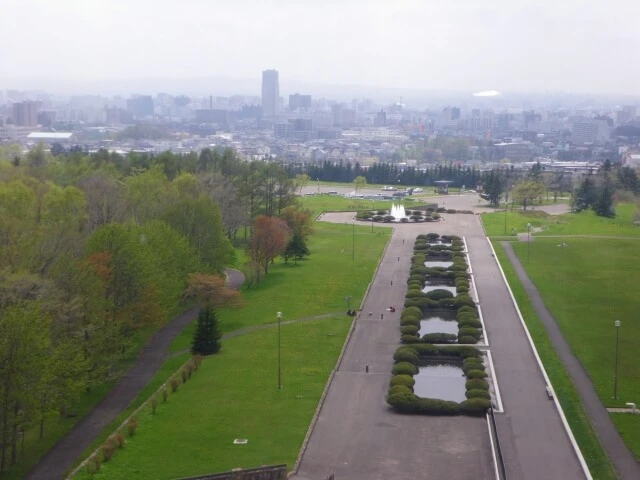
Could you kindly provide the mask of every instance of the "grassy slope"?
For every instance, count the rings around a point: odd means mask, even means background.
[[[317,195],[315,196],[309,196],[301,197],[300,202],[304,208],[311,210],[313,217],[324,211],[347,211],[370,210],[389,210],[392,203],[402,203],[408,208],[414,205],[424,204],[425,202],[429,202],[429,198],[406,197],[402,200],[372,200],[345,198],[341,196],[329,195]]]
[[[140,415],[138,433],[111,462],[104,464],[96,479],[145,478],[151,479],[172,478],[227,470],[237,467],[246,467],[280,463],[293,464],[320,395],[337,358],[350,322],[346,316],[282,326],[282,366],[283,390],[277,390],[276,329],[256,332],[227,340],[221,353],[205,360],[197,373],[175,394],[170,395],[168,404],[161,404],[155,417],[147,408]],[[233,445],[234,438],[247,438],[250,442],[245,446]],[[84,472],[76,478],[88,478]]]
[[[616,206],[617,217],[610,219],[596,216],[592,211],[585,211],[578,213],[571,213],[560,215],[550,215],[538,210],[524,212],[520,211],[506,212],[507,235],[510,235],[513,227],[518,232],[526,232],[526,226],[529,222],[535,227],[543,228],[543,232],[535,233],[535,236],[554,235],[588,235],[621,236],[629,237],[640,236],[640,227],[633,225],[632,217],[636,207],[632,204],[620,204]],[[505,216],[504,212],[486,213],[482,214],[482,220],[489,237],[505,235]]]
[[[245,326],[274,322],[276,311],[283,310],[286,320],[346,310],[344,296],[352,295],[351,307],[358,306],[389,234],[372,235],[367,227],[355,227],[355,262],[352,261],[353,226],[318,223],[314,226],[316,233],[310,240],[311,257],[297,266],[280,262],[270,267],[270,273],[262,283],[248,290],[242,290],[246,305],[240,309],[219,312],[224,331],[229,332]],[[185,355],[166,361],[161,372],[152,379],[154,389],[149,385],[126,412],[131,412],[186,359]],[[186,329],[172,344],[171,351],[177,351],[188,348],[193,326]],[[309,419],[305,412],[292,411],[301,420],[295,427],[304,436]],[[273,336],[274,329],[248,334],[257,343]],[[344,330],[334,331],[336,326],[330,324],[332,336],[341,347],[348,323],[344,323]],[[297,436],[295,441],[286,446],[288,457],[295,458],[300,444]],[[123,413],[103,434],[100,440],[94,443],[93,449],[127,416]],[[320,390],[314,389],[308,400],[315,407],[326,379],[324,375]],[[240,395],[252,398],[254,390],[251,382],[247,382]],[[337,355],[334,350],[326,349],[323,354],[327,356],[321,361],[335,362]],[[297,400],[285,410],[300,407],[307,409],[305,402]],[[225,341],[225,352],[236,342],[245,335]],[[258,428],[262,428],[261,418],[252,417]],[[283,326],[283,350],[285,343],[285,329],[294,326]],[[242,411],[236,411],[235,416],[242,417],[246,413]],[[303,382],[306,375],[316,375],[308,372],[298,379]],[[301,323],[301,326],[315,324],[319,321]],[[305,329],[299,337],[308,338]],[[250,372],[242,370],[240,377]],[[214,471],[226,468],[215,466]],[[263,418],[266,423],[274,420]],[[194,397],[193,401],[197,403],[199,397]],[[309,388],[313,387],[314,378]]]
[[[594,479],[603,480],[617,478],[608,458],[602,449],[581,404],[579,397],[566,371],[549,340],[543,326],[537,317],[531,304],[501,246],[495,245],[496,252],[515,297],[521,312],[556,393],[557,397],[561,404],[568,422],[588,465]]]

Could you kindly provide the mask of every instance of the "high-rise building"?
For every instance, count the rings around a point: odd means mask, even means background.
[[[148,95],[137,95],[132,98],[127,100],[127,110],[132,113],[134,117],[139,118],[143,118],[147,116],[152,116],[154,112],[154,103],[152,97]]]
[[[293,111],[300,109],[310,109],[311,107],[312,99],[311,95],[302,95],[298,93],[293,94],[295,95],[289,95],[289,109]]]
[[[41,105],[41,102],[33,101],[25,101],[13,104],[13,123],[17,126],[22,126],[33,127],[38,125],[37,117],[38,111]]]
[[[273,117],[278,114],[279,106],[279,78],[278,71],[274,70],[266,70],[262,72],[262,100],[263,114],[268,117]]]

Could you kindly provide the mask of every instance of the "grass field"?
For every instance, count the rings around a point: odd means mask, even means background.
[[[205,359],[197,373],[175,394],[170,395],[168,403],[159,405],[155,416],[146,408],[138,417],[139,426],[135,437],[109,462],[104,464],[94,479],[168,479],[229,470],[233,468],[283,463],[291,466],[294,462],[321,393],[338,356],[350,323],[346,316],[282,326],[282,390],[277,389],[277,343],[276,328],[227,339],[220,354]],[[248,438],[248,445],[233,445],[235,438]],[[90,478],[84,471],[75,478]]]
[[[611,418],[626,445],[630,448],[638,460],[640,460],[640,435],[637,433],[640,432],[640,415],[635,415],[623,413],[610,413]]]
[[[309,244],[312,254],[308,259],[295,265],[277,260],[264,281],[249,289],[242,289],[245,305],[238,309],[219,310],[219,315],[224,333],[245,327],[276,322],[276,311],[283,311],[285,321],[332,313],[337,315],[331,319],[306,321],[300,324],[282,325],[283,343],[283,379],[286,386],[295,386],[303,397],[273,410],[268,404],[274,397],[264,398],[262,392],[273,393],[263,385],[266,365],[273,361],[275,327],[224,340],[223,354],[207,359],[200,372],[183,388],[185,393],[210,365],[223,362],[219,370],[226,373],[221,377],[212,373],[215,379],[210,395],[205,386],[186,400],[192,405],[184,408],[190,413],[204,404],[214,409],[212,415],[220,415],[226,425],[247,425],[247,418],[258,436],[273,429],[273,422],[292,423],[283,432],[289,440],[267,448],[264,443],[252,443],[260,449],[230,448],[224,443],[219,450],[207,450],[223,463],[207,463],[201,472],[222,470],[239,465],[246,466],[285,461],[290,465],[295,457],[328,374],[335,362],[349,324],[348,318],[342,314],[347,308],[344,297],[351,296],[351,307],[358,307],[390,233],[372,234],[369,228],[352,226],[317,223]],[[114,429],[185,361],[186,354],[167,360],[161,370],[127,410],[127,414],[122,413],[84,455],[96,448]],[[139,478],[161,478],[156,476],[141,476],[135,471],[148,472],[144,462],[137,464],[138,454],[134,454],[136,466],[117,467],[120,455],[111,462],[115,472],[104,478],[126,478],[132,474]],[[176,353],[189,348],[193,324],[175,339],[169,350]],[[175,426],[175,418],[162,428],[190,431],[199,427],[199,419],[192,423],[187,415]],[[162,431],[153,437],[159,441],[150,449],[171,448],[174,434]],[[171,458],[173,453],[164,450],[160,457]],[[294,364],[303,366],[287,373],[287,368]],[[177,476],[198,473],[191,470],[173,475]],[[337,348],[319,348],[328,342]],[[289,346],[289,360],[285,356],[285,345]],[[276,384],[274,365],[273,374],[269,381]],[[153,421],[162,419],[160,409]],[[316,366],[322,366],[322,374],[316,372]],[[126,474],[120,468],[133,469]],[[197,443],[203,439],[197,436],[193,440]],[[355,261],[351,259],[355,244]],[[300,359],[309,355],[310,362]],[[203,455],[202,459],[209,459],[211,455]],[[183,465],[191,465],[187,458]],[[292,381],[285,380],[290,373]],[[248,409],[241,408],[244,401]],[[214,402],[210,397],[220,398]]]
[[[583,408],[577,393],[563,365],[550,342],[548,337],[514,271],[507,259],[502,246],[494,245],[496,252],[523,317],[537,349],[573,433],[594,479],[601,480],[616,479],[617,477],[608,458],[602,449]]]
[[[303,207],[310,210],[314,218],[324,211],[348,211],[371,210],[390,210],[392,203],[400,203],[404,205],[408,208],[426,203],[428,199],[421,201],[411,197],[406,197],[403,199],[393,200],[372,200],[349,198],[333,195],[317,195],[301,197],[300,201]]]
[[[543,232],[537,232],[533,236],[558,235],[588,235],[621,236],[627,237],[640,236],[640,226],[633,225],[632,220],[636,205],[630,204],[618,204],[616,208],[616,217],[612,219],[597,216],[591,211],[585,211],[578,213],[570,213],[559,215],[550,215],[538,210],[528,211],[507,211],[506,216],[506,234],[510,235],[513,227],[517,232],[526,232],[526,226],[528,222],[534,227],[542,228]],[[492,213],[483,213],[481,217],[488,236],[505,236],[505,211]]]

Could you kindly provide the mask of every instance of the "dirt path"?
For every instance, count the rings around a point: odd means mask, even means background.
[[[165,360],[168,348],[175,337],[196,317],[198,309],[194,308],[171,320],[167,325],[153,335],[141,350],[135,362],[98,404],[46,453],[24,478],[28,480],[46,480],[61,479],[74,462],[108,424],[112,422],[131,402],[150,380]],[[227,274],[227,286],[237,289],[244,282],[244,276],[240,271],[228,269]]]
[[[640,465],[633,455],[626,447],[615,428],[606,409],[602,404],[594,389],[591,381],[579,360],[573,355],[570,348],[562,334],[557,323],[545,306],[540,295],[535,286],[527,275],[515,254],[509,242],[501,242],[509,259],[537,314],[544,326],[553,346],[569,375],[581,399],[582,405],[603,448],[609,457],[621,480],[640,479]]]

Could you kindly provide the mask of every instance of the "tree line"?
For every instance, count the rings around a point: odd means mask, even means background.
[[[235,261],[234,242],[248,244],[251,261],[247,268],[253,282],[268,272],[268,263],[289,249],[288,257],[297,259],[309,253],[303,241],[310,232],[308,214],[297,207],[293,183],[283,168],[274,163],[240,161],[231,150],[221,151],[206,149],[197,154],[178,155],[168,152],[158,155],[137,154],[120,155],[102,150],[89,154],[81,151],[48,153],[40,144],[24,155],[18,146],[0,147],[0,472],[18,461],[18,440],[27,428],[38,427],[42,438],[46,418],[54,413],[65,415],[73,409],[82,394],[119,375],[123,360],[135,355],[143,340],[189,304],[188,289],[193,273],[216,277]]]
[[[285,168],[290,177],[302,174],[308,175],[311,180],[351,183],[359,176],[364,177],[369,184],[384,184],[408,186],[431,186],[435,180],[450,180],[453,187],[460,187],[475,188],[481,177],[480,172],[474,168],[451,164],[445,165],[440,164],[427,168],[403,167],[390,163],[375,163],[368,167],[363,167],[357,162],[353,163],[341,161],[337,162],[325,161],[320,164],[288,164]]]

